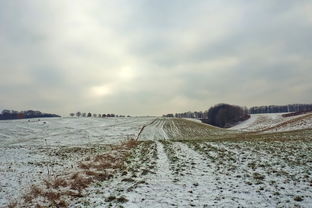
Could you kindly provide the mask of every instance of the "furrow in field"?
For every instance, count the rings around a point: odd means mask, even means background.
[[[167,121],[167,119],[163,119],[159,118],[153,122],[148,125],[145,126],[139,137],[140,140],[165,140],[169,139],[169,138],[164,128],[165,125]]]

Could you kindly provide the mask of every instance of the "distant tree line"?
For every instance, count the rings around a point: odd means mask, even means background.
[[[212,107],[208,110],[204,112],[200,111],[180,113],[171,114],[173,113],[163,115],[163,117],[189,118],[199,119],[206,123],[216,126],[223,127],[229,127],[234,125],[238,122],[248,119],[251,116],[248,114],[271,113],[279,113],[296,112],[295,114],[285,115],[285,117],[288,116],[298,115],[301,113],[308,112],[312,111],[312,104],[299,104],[279,105],[257,106],[249,108],[226,104],[218,104]]]
[[[288,105],[278,105],[258,106],[252,107],[248,109],[248,113],[250,114],[271,113],[277,113],[298,112],[308,112],[312,111],[312,104],[290,104]],[[206,111],[199,111],[191,112],[191,111],[183,113],[177,113],[173,114],[173,113],[163,115],[163,117],[168,117],[185,118],[206,119],[208,119],[208,110]],[[245,112],[246,111],[246,107],[244,107]]]
[[[283,114],[282,113],[282,117],[290,117],[304,114],[308,112],[312,112],[310,111],[303,111],[299,112],[294,112]]]
[[[60,116],[55,114],[43,113],[39,111],[30,110],[24,111],[7,110],[3,110],[1,114],[0,115],[0,120],[4,120],[19,119],[37,118],[48,117],[60,117]]]
[[[90,117],[99,118],[114,117],[126,117],[126,116],[125,115],[109,114],[97,114],[89,112],[90,113],[82,113],[78,111],[79,112],[74,113],[70,113],[71,118],[72,117],[76,116],[77,117]],[[128,115],[127,117],[129,117],[131,116]]]
[[[188,112],[183,113],[169,114],[163,115],[163,117],[189,118],[192,118],[199,119],[203,122],[212,125],[224,128],[230,127],[241,121],[246,120],[250,118],[249,111],[247,107],[242,107],[234,105],[227,104],[221,103],[223,104],[218,104],[212,107],[208,110],[203,112],[202,111]]]
[[[261,106],[257,106],[249,108],[249,113],[251,114],[270,113],[275,113],[294,112],[305,112],[312,111],[312,104],[290,104],[288,105],[277,105]]]
[[[233,105],[221,103],[216,105],[212,107],[208,110],[208,118],[206,119],[202,119],[202,121],[211,125],[217,126],[223,128],[227,128],[233,126],[239,122],[242,121],[246,120],[250,118],[250,116],[248,112],[248,108],[235,105]]]
[[[203,119],[207,119],[208,117],[208,111],[203,111],[205,112],[200,111],[190,112],[191,111],[183,113],[167,114],[163,115],[163,117],[171,117],[182,118],[186,118]]]

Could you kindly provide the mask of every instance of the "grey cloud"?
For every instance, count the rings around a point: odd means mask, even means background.
[[[41,2],[30,0],[22,1],[0,1],[0,58],[1,62],[0,91],[3,108],[31,108],[65,114],[71,111],[104,111],[128,114],[158,114],[188,110],[201,110],[219,102],[227,102],[245,105],[276,104],[304,102],[311,102],[312,86],[310,82],[312,62],[312,41],[312,20],[308,19],[306,8],[312,2],[305,0],[293,1],[289,0],[269,1],[207,1],[203,0],[193,1],[153,1],[137,0],[129,2],[124,0],[116,1],[47,1]],[[92,88],[110,90],[108,94],[98,92],[99,98],[92,95]],[[125,68],[130,68],[130,74],[120,75]],[[12,81],[13,74],[18,76]]]

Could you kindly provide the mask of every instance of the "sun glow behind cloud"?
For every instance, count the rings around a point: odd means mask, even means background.
[[[136,76],[136,73],[134,69],[133,68],[129,66],[126,66],[122,68],[118,74],[118,78],[122,81],[129,81],[133,80]]]
[[[114,76],[110,76],[112,77],[109,82],[110,83],[106,83],[99,85],[94,86],[90,88],[90,91],[91,97],[96,98],[100,98],[109,96],[120,92],[126,88],[128,88],[128,86],[137,76],[136,71],[132,68],[134,67],[126,66],[111,72],[116,75]]]
[[[91,95],[95,97],[101,97],[109,95],[113,93],[113,90],[111,86],[107,85],[101,85],[99,86],[95,86],[90,89]]]

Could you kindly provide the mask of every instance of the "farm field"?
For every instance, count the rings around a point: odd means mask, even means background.
[[[135,137],[143,124],[151,122],[154,118],[148,117],[144,117],[138,118],[127,118],[92,119],[84,118],[58,118],[38,119],[22,120],[0,121],[0,207],[6,206],[7,202],[19,197],[33,184],[39,183],[50,175],[59,175],[69,173],[76,169],[78,160],[79,162],[84,158],[98,154],[109,149],[109,145],[118,143],[130,137]]]
[[[309,207],[312,203],[312,132],[309,121],[310,117],[283,118],[279,115],[258,115],[231,129],[221,129],[190,120],[146,117],[140,118],[92,119],[64,119],[40,121],[36,121],[39,127],[24,127],[33,123],[16,121],[2,122],[0,129],[1,140],[0,173],[1,180],[0,207],[10,205],[18,207],[47,206],[62,207]],[[126,140],[137,136],[143,126],[145,126],[136,141]],[[72,182],[84,182],[85,186],[75,187]],[[25,197],[25,193],[32,193],[31,197]],[[64,182],[56,185],[56,180]]]

